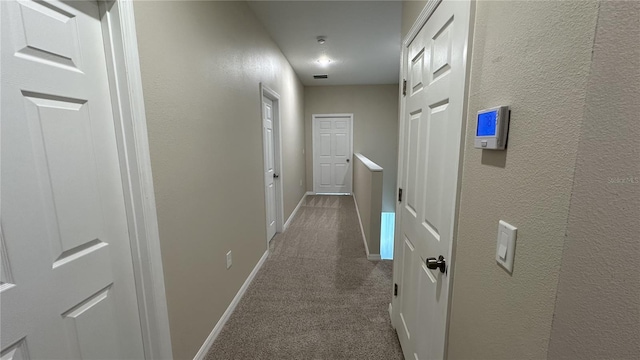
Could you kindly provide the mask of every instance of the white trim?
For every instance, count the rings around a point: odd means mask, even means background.
[[[350,154],[353,154],[353,141],[354,117],[354,113],[338,113],[334,114],[312,114],[312,173],[313,189],[314,193],[319,194],[316,190],[315,166],[316,152],[316,147],[314,146],[315,132],[315,125],[316,119],[321,118],[348,118],[350,125]],[[353,164],[351,164],[350,169],[351,180],[350,189],[350,193],[325,193],[328,195],[342,195],[340,194],[350,195],[353,191]]]
[[[312,191],[308,191],[304,194],[308,196],[309,195],[316,195],[316,193]]]
[[[172,350],[164,282],[162,261],[149,148],[136,33],[133,4],[130,0],[100,1],[101,18],[116,130],[116,138],[118,147],[129,230],[137,298],[142,331],[143,345],[146,359],[172,359]]]
[[[247,289],[266,260],[269,254],[269,250],[266,250],[265,252],[252,271],[236,294],[232,301],[219,320],[197,353],[194,357],[194,360],[204,360],[211,347],[235,309],[245,293]]]
[[[374,261],[381,260],[381,255],[379,254],[370,254],[364,229],[362,222],[361,216],[359,211],[355,194],[352,194],[358,218],[360,228],[364,245],[366,253],[367,259],[371,261]]]
[[[263,83],[260,83],[260,111],[261,117],[260,121],[262,129],[264,116],[263,98],[265,97],[273,101],[274,105],[274,125],[273,123],[274,133],[275,171],[279,174],[279,178],[275,181],[276,195],[276,233],[284,231],[284,207],[283,188],[284,176],[283,172],[282,149],[281,122],[281,116],[280,95],[272,89]],[[267,244],[269,243],[271,239],[267,239]],[[266,200],[266,193],[265,195],[265,202]]]
[[[398,190],[404,187],[403,181],[404,167],[403,169],[404,162],[403,155],[405,144],[405,138],[404,134],[405,120],[404,116],[406,111],[403,90],[403,81],[406,81],[408,72],[405,65],[407,60],[407,48],[418,32],[426,22],[427,18],[434,12],[435,8],[427,12],[427,8],[430,3],[427,3],[405,37],[402,42],[399,78],[398,101],[399,106],[398,119],[398,148],[397,177],[396,181],[397,187],[395,194],[396,207],[395,216],[394,250],[393,273],[393,279],[394,283],[400,283],[402,270],[400,261],[398,260],[402,255],[402,237],[400,224],[402,224],[402,204],[398,200]],[[392,325],[395,329],[402,324],[398,315],[394,317],[392,313]],[[392,297],[392,305],[400,300],[401,294]],[[402,307],[398,303],[397,310]]]
[[[371,261],[378,261],[382,260],[380,254],[369,254],[368,256],[367,254],[367,259]]]
[[[392,303],[389,303],[388,309],[388,313],[391,321],[392,318],[393,310],[393,308]],[[393,328],[393,324],[392,322],[392,326]],[[395,327],[394,328],[395,330]]]
[[[383,168],[365,156],[360,153],[356,153],[355,156],[356,157],[367,167],[369,171],[374,172],[382,172]]]
[[[282,231],[285,231],[288,227],[290,224],[305,200],[308,193],[305,193],[302,197],[301,199],[285,223],[284,223]]]
[[[455,281],[455,273],[456,253],[458,234],[458,222],[460,218],[459,212],[460,208],[463,167],[463,161],[465,153],[465,145],[467,121],[470,112],[469,107],[471,64],[471,57],[473,49],[476,4],[475,0],[470,3],[466,42],[464,46],[463,61],[465,68],[462,113],[462,121],[460,147],[460,151],[458,160],[457,183],[455,198],[455,205],[453,211],[452,240],[449,249],[449,265],[447,263],[449,280],[448,299],[445,326],[444,353],[444,358],[448,358],[449,335],[452,306],[454,281]]]
[[[442,0],[428,0],[423,9],[406,35],[403,41],[403,49],[405,49],[414,39],[422,28],[426,23]],[[400,72],[402,77],[403,72]]]

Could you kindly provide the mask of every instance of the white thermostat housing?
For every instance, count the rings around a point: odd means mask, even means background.
[[[477,113],[477,117],[475,143],[475,148],[495,150],[501,150],[505,149],[507,138],[509,123],[510,111],[509,106],[500,106],[493,108],[482,110]]]

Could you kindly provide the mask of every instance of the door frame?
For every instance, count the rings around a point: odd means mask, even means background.
[[[264,83],[260,83],[260,117],[261,131],[262,133],[264,116],[263,97],[270,99],[273,103],[274,115],[273,131],[274,135],[274,167],[279,176],[275,184],[276,193],[275,197],[276,205],[276,234],[283,232],[284,222],[284,211],[283,186],[284,178],[283,173],[281,124],[280,107],[280,95]],[[265,145],[263,136],[263,178],[264,176],[264,158]],[[265,221],[268,222],[266,218],[267,195],[265,191]],[[271,239],[267,239],[267,248]]]
[[[338,113],[336,114],[312,114],[312,170],[313,192],[315,194],[323,194],[325,193],[318,192],[316,180],[316,149],[315,145],[316,125],[318,119],[327,118],[346,118],[349,120],[350,138],[350,165],[349,172],[351,176],[350,192],[346,193],[331,193],[328,195],[350,195],[353,191],[353,143],[354,113]]]
[[[113,111],[119,160],[122,179],[137,298],[142,334],[145,359],[169,359],[173,357],[172,350],[157,216],[152,175],[144,101],[133,5],[132,0],[98,0],[106,57],[108,77]]]
[[[463,165],[467,120],[470,111],[468,107],[472,47],[476,5],[474,0],[470,0],[470,11],[468,33],[463,60],[465,64],[464,83],[464,92],[462,108],[462,118],[460,148],[454,211],[453,218],[452,239],[447,260],[447,275],[449,279],[448,299],[445,329],[444,359],[448,357],[449,326],[453,289],[455,278],[455,256],[457,240],[461,184],[462,180]],[[403,150],[405,143],[404,128],[406,111],[402,83],[408,76],[408,70],[405,65],[408,57],[408,47],[418,34],[443,0],[428,0],[423,9],[402,41],[400,76],[399,83],[399,131],[397,184],[402,184],[403,168]],[[398,311],[394,311],[393,308],[399,306],[400,297],[394,296],[394,284],[400,284],[399,277],[401,270],[399,262],[394,260],[396,255],[401,253],[402,240],[401,226],[395,226],[394,243],[393,283],[391,288],[392,300],[389,306],[389,311],[393,327],[402,326]],[[398,194],[396,191],[396,224],[402,224],[401,213],[401,204],[398,200]]]

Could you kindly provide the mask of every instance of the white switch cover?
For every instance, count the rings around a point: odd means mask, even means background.
[[[512,274],[515,251],[517,228],[501,220],[500,219],[499,224],[497,240],[496,257],[496,262],[510,273]]]
[[[230,250],[226,255],[226,266],[228,270],[232,265],[232,253]]]

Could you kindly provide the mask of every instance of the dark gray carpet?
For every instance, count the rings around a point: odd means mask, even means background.
[[[272,239],[269,256],[210,350],[205,359],[403,359],[396,333],[390,324],[388,308],[391,298],[392,276],[392,261],[367,261],[357,218],[353,198],[349,196],[308,196],[287,230]]]

